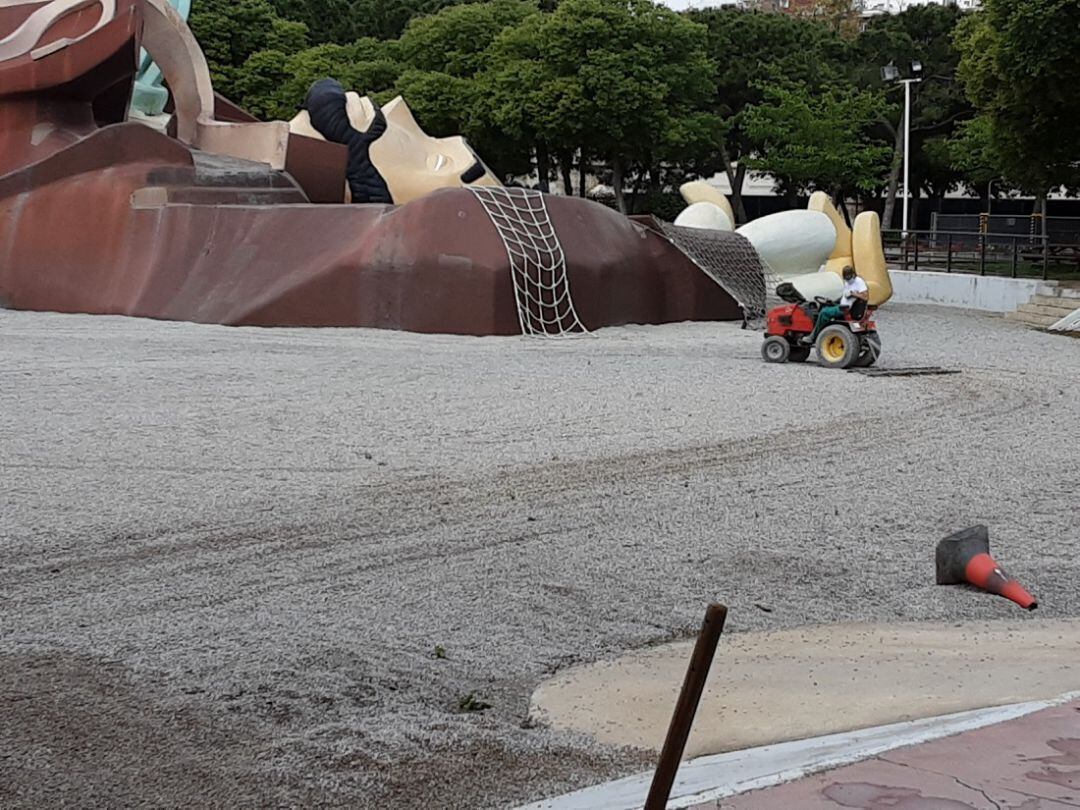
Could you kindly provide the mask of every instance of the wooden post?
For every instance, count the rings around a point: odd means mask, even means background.
[[[726,619],[727,606],[712,602],[708,607],[705,616],[676,705],[645,805],[644,810],[665,810],[692,725],[716,647]]]

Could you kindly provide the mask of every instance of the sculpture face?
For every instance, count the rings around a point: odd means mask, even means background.
[[[488,186],[501,185],[462,137],[433,138],[424,132],[416,122],[404,99],[398,96],[379,110],[368,97],[352,92],[344,93],[344,112],[348,123],[333,120],[335,111],[330,99],[333,93],[341,93],[338,83],[324,80],[314,84],[307,100],[308,110],[304,110],[290,122],[290,130],[297,134],[326,139],[349,145],[357,169],[350,177],[354,202],[386,202],[380,197],[364,196],[358,186],[378,180],[395,204],[404,204],[440,189],[473,185]],[[341,106],[336,106],[336,114],[340,115]]]
[[[433,138],[425,133],[417,123],[404,99],[399,96],[381,108],[387,123],[386,132],[371,144],[370,152],[373,163],[385,179],[395,202],[402,203],[425,195],[437,189],[470,185],[489,186],[501,185],[462,137]],[[352,121],[353,103],[347,106]]]

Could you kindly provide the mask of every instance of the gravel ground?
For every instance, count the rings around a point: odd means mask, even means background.
[[[711,597],[730,604],[729,631],[781,628],[816,622],[1017,617],[1010,602],[933,585],[932,547],[948,531],[985,521],[999,560],[1040,597],[1041,609],[1026,620],[1079,615],[1080,344],[994,318],[942,309],[893,307],[880,315],[887,365],[944,365],[964,369],[961,375],[876,379],[800,365],[767,366],[758,359],[760,336],[723,323],[620,328],[562,342],[429,336],[362,330],[256,330],[114,318],[0,312],[0,806],[307,806],[483,808],[513,805],[648,766],[645,752],[605,747],[529,721],[528,695],[544,677],[568,665],[691,634]]]

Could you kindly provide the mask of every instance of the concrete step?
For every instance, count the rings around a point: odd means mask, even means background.
[[[303,192],[296,188],[270,188],[190,186],[172,188],[168,189],[168,202],[175,204],[210,205],[245,205],[249,206],[291,204],[301,204],[309,202]]]
[[[1042,306],[1062,310],[1067,313],[1080,308],[1080,298],[1070,298],[1040,295],[1036,294],[1027,304]]]
[[[307,197],[298,188],[243,188],[192,186],[149,186],[137,190],[132,196],[132,205],[138,208],[151,207],[158,207],[169,204],[184,204],[206,206],[224,206],[228,205],[261,206],[303,204],[308,202]]]
[[[1007,319],[1044,329],[1059,320],[1061,316],[1057,315],[1049,315],[1018,311],[1006,315]]]
[[[1080,301],[1080,287],[1068,286],[1064,283],[1056,285],[1043,284],[1036,288],[1036,295],[1079,301]]]
[[[1017,312],[1023,314],[1054,316],[1059,319],[1073,312],[1078,307],[1073,307],[1054,305],[1047,305],[1032,302],[1018,307]]]

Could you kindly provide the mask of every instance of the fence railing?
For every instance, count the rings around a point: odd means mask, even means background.
[[[943,234],[950,232],[973,232],[986,234],[993,239],[1010,236],[1035,237],[1045,233],[1052,243],[1080,245],[1080,218],[1068,217],[1043,217],[1039,215],[1022,215],[987,213],[969,214],[949,214],[934,211],[931,215],[931,231]]]
[[[1080,244],[1054,241],[1048,236],[985,233],[973,231],[944,232],[940,231],[909,231],[905,234],[897,230],[883,231],[886,261],[902,270],[917,270],[1017,277],[1058,278],[1080,277]]]

